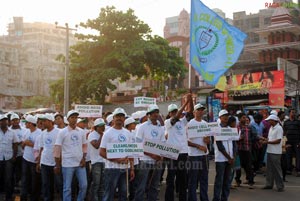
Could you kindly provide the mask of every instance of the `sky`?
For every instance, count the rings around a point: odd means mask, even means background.
[[[165,19],[168,17],[177,16],[184,9],[190,13],[190,0],[6,0],[0,2],[0,34],[2,35],[7,34],[6,31],[8,23],[12,22],[14,16],[23,17],[23,22],[44,22],[53,23],[57,21],[61,26],[68,22],[70,27],[74,27],[81,22],[85,22],[89,19],[93,19],[97,18],[102,7],[111,6],[115,6],[117,10],[127,11],[130,8],[134,10],[137,17],[149,25],[153,34],[163,36],[163,30],[165,23]],[[252,13],[256,13],[261,9],[265,9],[265,3],[272,3],[274,0],[202,0],[202,2],[210,8],[218,8],[222,10],[226,13],[226,17],[232,18],[232,12],[245,11],[247,14]]]

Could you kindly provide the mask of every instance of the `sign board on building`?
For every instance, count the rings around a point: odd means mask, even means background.
[[[143,143],[108,143],[107,146],[106,150],[107,154],[107,158],[111,159],[116,158],[126,158],[124,157],[132,158],[136,158],[143,157],[144,155]]]
[[[146,139],[144,143],[144,151],[150,153],[168,158],[175,160],[177,160],[181,148],[180,147],[157,141],[148,139]]]
[[[156,100],[155,98],[145,97],[135,97],[134,100],[134,107],[148,107],[150,105],[156,104]]]
[[[79,112],[79,117],[101,117],[102,115],[102,110],[103,106],[101,105],[75,105],[75,110]]]

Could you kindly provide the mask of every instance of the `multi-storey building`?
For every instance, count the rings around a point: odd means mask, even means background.
[[[1,76],[0,107],[9,108],[20,106],[21,98],[29,96],[49,96],[49,85],[52,81],[60,79],[64,76],[65,65],[56,59],[59,54],[65,55],[66,51],[66,30],[61,29],[57,29],[55,24],[43,23],[39,22],[29,23],[23,22],[23,17],[14,17],[13,22],[8,25],[8,35],[2,36],[0,38],[0,62]],[[69,41],[70,47],[77,42],[74,36],[70,31],[69,36]]]

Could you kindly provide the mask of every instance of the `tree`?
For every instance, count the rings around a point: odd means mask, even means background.
[[[150,36],[151,30],[148,25],[141,21],[134,15],[134,11],[130,9],[125,12],[118,11],[113,7],[107,7],[101,9],[99,16],[95,19],[89,20],[85,23],[80,23],[80,26],[91,29],[98,32],[98,34],[76,34],[80,42],[71,48],[70,55],[70,96],[72,101],[83,103],[88,99],[96,100],[100,103],[104,103],[105,98],[109,90],[113,90],[117,87],[111,81],[118,78],[121,82],[128,80],[132,77],[143,78],[152,78],[158,81],[163,81],[169,77],[178,77],[183,75],[186,71],[183,60],[179,55],[179,49],[169,46],[168,41],[158,36]],[[52,90],[61,89],[61,87],[56,86],[51,88]],[[60,94],[54,92],[51,94]]]

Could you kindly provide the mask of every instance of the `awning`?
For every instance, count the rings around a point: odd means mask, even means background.
[[[219,89],[211,88],[203,88],[196,91],[198,94],[208,94],[216,90],[217,92],[218,90]]]
[[[267,102],[270,100],[266,99],[258,99],[254,100],[230,100],[226,103],[229,105],[247,105],[258,104],[263,102]]]

